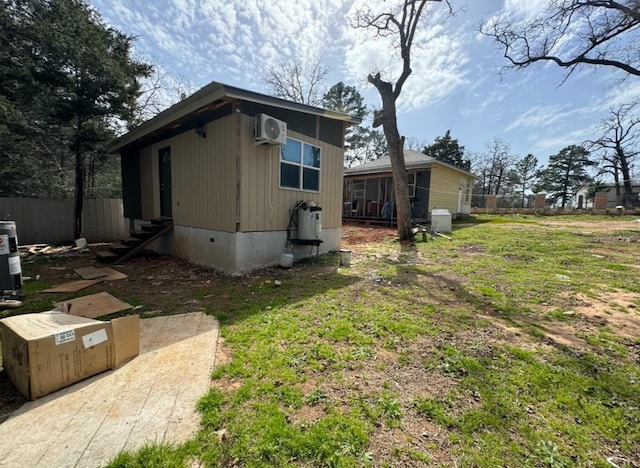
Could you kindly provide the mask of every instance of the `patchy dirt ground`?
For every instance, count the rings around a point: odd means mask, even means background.
[[[386,239],[392,239],[397,237],[397,230],[393,228],[383,227],[362,226],[350,225],[344,225],[342,232],[342,240],[347,245],[356,245],[382,241]]]
[[[275,281],[314,281],[320,276],[335,272],[337,264],[301,264],[290,270],[270,268],[240,277],[228,277],[174,258],[155,255],[139,256],[116,269],[126,274],[126,279],[101,284],[72,295],[49,295],[35,293],[28,296],[25,306],[45,310],[59,300],[105,291],[140,308],[142,316],[149,316],[225,309],[240,294],[252,294],[252,286]],[[399,352],[381,349],[372,361],[358,368],[344,370],[342,384],[323,389],[338,401],[348,386],[382,388],[387,382],[408,387],[406,394],[424,393],[424,397],[441,398],[451,390],[455,382],[440,373],[431,372],[420,363],[420,356],[436,351],[443,341],[473,343],[478,353],[490,353],[493,345],[512,342],[526,348],[523,330],[501,321],[494,316],[478,316],[473,319],[491,321],[494,325],[452,336],[418,338],[402,355],[412,356],[413,361],[399,366]],[[578,295],[571,298],[571,319],[548,328],[549,345],[588,346],[579,336],[591,333],[604,323],[621,336],[637,339],[640,334],[640,323],[636,315],[629,313],[640,302],[640,295],[606,290],[594,298]],[[380,427],[373,436],[370,443],[376,459],[392,459],[391,454],[397,446],[413,446],[417,450],[429,446],[433,464],[445,464],[449,461],[447,437],[433,424],[406,416],[403,420],[403,429]],[[392,263],[411,264],[393,242],[387,250],[368,251],[365,245],[396,238],[396,229],[381,227],[343,226],[342,246],[354,248],[355,265],[364,256]],[[52,286],[80,278],[73,271],[77,267],[98,266],[92,253],[52,258],[24,265],[25,274]],[[607,255],[607,239],[616,237],[618,226],[605,223],[569,223],[544,220],[547,229],[570,226],[578,230],[596,232],[602,242],[593,253]],[[441,278],[423,276],[416,285],[432,294],[424,303],[455,300],[462,310],[465,306],[465,297],[442,293],[458,287],[454,282],[447,283]],[[4,373],[0,371],[0,423],[25,401],[8,382]],[[301,409],[295,416],[296,420],[312,422],[326,414],[320,405]],[[355,294],[366,294],[368,288],[378,288],[383,279],[364,275]],[[470,244],[461,247],[461,253],[470,256],[484,254],[483,246]],[[477,403],[472,395],[467,395],[455,404],[458,410],[473,408]],[[217,352],[217,362],[230,362],[231,352],[220,342]],[[222,379],[214,383],[224,389],[236,389],[242,382]],[[394,466],[417,466],[411,458],[396,458]],[[316,387],[317,382],[310,380],[306,385],[310,390]],[[629,242],[636,242],[640,237],[629,236]],[[411,401],[401,401],[403,406],[411,405]],[[515,224],[504,227],[518,228]],[[421,261],[417,256],[413,261]]]

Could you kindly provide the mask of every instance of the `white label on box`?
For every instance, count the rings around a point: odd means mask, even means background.
[[[65,330],[67,331],[62,331],[55,334],[55,341],[56,345],[60,345],[65,343],[74,341],[75,339],[75,330]]]
[[[93,332],[83,336],[82,338],[85,349],[95,346],[108,340],[105,328],[100,330]]]
[[[8,258],[9,272],[12,275],[20,274],[21,272],[21,267],[20,258],[19,256],[16,256]]]
[[[0,235],[0,255],[6,255],[10,253],[9,240],[9,239],[8,235]]]

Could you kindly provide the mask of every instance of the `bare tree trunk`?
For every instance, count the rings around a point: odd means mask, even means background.
[[[82,218],[84,194],[84,156],[79,148],[78,150],[77,148],[75,158],[75,194],[74,217],[74,233],[75,239],[82,237],[83,227]]]
[[[80,118],[78,118],[76,130],[75,153],[75,193],[74,216],[74,238],[77,239],[82,237],[83,227],[82,218],[84,194],[85,172],[85,160],[81,144],[80,143],[81,128],[82,124]]]
[[[563,210],[566,206],[566,202],[568,194],[570,168],[568,164],[566,169],[563,183],[562,200],[562,204],[561,206]]]
[[[411,217],[407,175],[404,157],[404,140],[400,135],[397,125],[396,100],[391,84],[380,79],[379,75],[374,76],[369,75],[368,79],[377,89],[382,99],[383,109],[374,119],[374,127],[382,124],[387,144],[392,167],[398,234],[401,242],[411,241],[413,235],[411,229]]]
[[[620,200],[620,190],[619,177],[619,173],[617,168],[615,168],[613,173],[615,188],[616,200],[616,204],[618,204]]]
[[[618,157],[620,164],[620,171],[622,175],[624,188],[624,194],[623,205],[627,208],[632,208],[633,192],[633,186],[632,188],[630,169],[629,167],[627,155],[624,154],[624,150],[618,145],[616,149]],[[616,181],[616,187],[619,191],[619,186]]]

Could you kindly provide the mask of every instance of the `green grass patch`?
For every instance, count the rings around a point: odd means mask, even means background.
[[[326,466],[345,467],[443,464],[447,466],[607,466],[607,456],[621,456],[638,464],[636,447],[640,446],[640,369],[637,360],[637,341],[621,338],[613,326],[589,324],[578,314],[565,314],[584,306],[584,298],[595,300],[622,290],[626,300],[640,304],[637,270],[629,266],[638,246],[625,220],[582,216],[579,223],[603,223],[614,226],[614,233],[572,225],[573,217],[481,216],[456,222],[451,241],[438,237],[409,249],[390,241],[353,247],[353,266],[339,269],[337,255],[324,256],[284,271],[274,269],[230,280],[218,278],[194,288],[191,296],[207,313],[218,317],[230,360],[213,371],[214,387],[197,404],[203,421],[200,433],[184,447],[151,447],[145,459],[166,458],[168,466],[198,460],[205,466]],[[575,346],[558,345],[547,335],[551,330],[577,338]],[[142,460],[142,452],[121,455],[127,464]],[[436,426],[438,437],[422,436]]]
[[[193,443],[180,447],[176,447],[169,445],[152,443],[145,446],[136,452],[128,451],[121,452],[118,456],[107,465],[107,468],[181,468],[185,467],[193,449]]]
[[[629,411],[640,406],[640,397],[634,389],[635,373],[628,374],[630,368],[612,368],[610,361],[596,355],[573,356],[562,353],[545,353],[543,361],[539,354],[515,348],[506,348],[489,360],[481,358],[479,366],[471,370],[462,383],[463,387],[478,393],[481,406],[465,412],[453,422],[466,442],[462,450],[464,457],[472,463],[488,462],[486,449],[477,443],[478,437],[484,437],[487,432],[495,436],[493,455],[501,453],[502,463],[511,464],[525,461],[542,464],[552,456],[559,462],[582,465],[605,464],[606,458],[598,447],[604,442],[628,451],[640,445],[640,416]],[[521,440],[513,447],[513,439],[508,434],[521,434]]]

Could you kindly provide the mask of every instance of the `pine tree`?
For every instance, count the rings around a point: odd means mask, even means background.
[[[575,145],[571,145],[564,148],[558,153],[549,157],[549,163],[548,167],[539,171],[537,175],[540,180],[536,187],[536,191],[547,191],[552,204],[561,199],[561,207],[565,208],[569,199],[573,197],[578,189],[583,186],[592,181],[593,177],[588,174],[587,169],[596,165],[589,157],[589,152],[581,146]]]
[[[471,165],[469,158],[465,157],[465,148],[459,144],[458,140],[451,137],[450,130],[447,130],[444,136],[436,138],[434,143],[423,148],[422,152],[425,154],[438,160],[455,166],[468,171]]]

